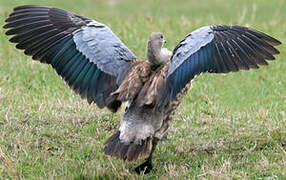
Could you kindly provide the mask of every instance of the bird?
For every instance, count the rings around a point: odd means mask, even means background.
[[[204,73],[223,73],[236,72],[240,70],[258,69],[259,67],[268,65],[268,61],[275,60],[274,55],[281,53],[274,47],[281,44],[280,41],[260,31],[247,27],[235,25],[213,25],[201,27],[190,33],[176,45],[172,52],[164,47],[166,40],[161,32],[152,32],[147,42],[146,55],[147,61],[141,60],[119,39],[108,26],[86,17],[80,16],[68,11],[57,8],[33,5],[24,5],[15,8],[5,21],[6,35],[12,35],[9,41],[16,44],[17,49],[24,50],[25,54],[42,63],[49,64],[74,92],[78,94],[90,104],[95,104],[100,108],[107,108],[113,113],[117,113],[123,102],[127,104],[119,127],[106,141],[103,145],[103,152],[107,155],[123,160],[134,161],[147,157],[143,163],[135,168],[135,172],[147,174],[153,170],[152,156],[159,142],[167,135],[167,131],[174,118],[175,113],[183,98],[189,90],[192,81],[195,77]]]

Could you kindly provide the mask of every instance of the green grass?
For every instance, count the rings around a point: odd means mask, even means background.
[[[169,131],[169,140],[160,143],[154,157],[155,170],[147,175],[136,175],[133,169],[143,161],[127,162],[104,156],[102,152],[103,142],[118,128],[123,109],[117,115],[89,104],[71,91],[49,66],[33,61],[8,42],[8,37],[4,36],[5,31],[1,27],[0,32],[0,179],[94,179],[99,178],[142,179],[147,178],[176,179],[180,178],[205,179],[286,179],[286,45],[279,46],[281,53],[275,62],[270,62],[270,66],[254,70],[222,75],[206,74],[196,78],[191,89],[181,105]],[[0,26],[4,26],[4,19],[11,12],[13,7],[24,4],[48,5],[69,10],[98,20],[108,25],[138,57],[145,59],[145,49],[147,38],[152,31],[162,31],[168,40],[167,47],[171,49],[188,33],[201,26],[213,24],[236,24],[253,27],[271,35],[286,43],[286,0],[259,0],[255,1],[217,0],[186,1],[180,0],[140,0],[78,0],[74,1],[64,0],[39,1],[27,0],[0,0]]]

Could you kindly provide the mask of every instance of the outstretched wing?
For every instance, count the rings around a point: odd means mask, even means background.
[[[87,99],[89,103],[95,102],[101,108],[108,106],[110,99],[110,94],[117,89],[120,84],[131,67],[131,63],[136,57],[120,40],[107,26],[95,21],[72,13],[61,9],[38,6],[27,6],[16,7],[6,20],[7,24],[3,27],[10,29],[5,33],[8,35],[15,35],[9,40],[14,43],[17,43],[16,48],[26,50],[23,52],[27,55],[31,55],[34,60],[39,60],[40,62],[50,64],[75,92],[80,94],[82,97]]]
[[[247,70],[252,68],[256,69],[260,67],[257,65],[268,65],[267,60],[273,60],[276,58],[272,55],[279,54],[279,51],[273,47],[282,43],[279,41],[263,33],[246,27],[234,26],[217,25],[215,26],[208,26],[200,28],[190,34],[175,47],[169,68],[167,77],[164,83],[160,89],[157,98],[157,107],[163,107],[170,101],[174,100],[176,96],[195,76],[205,72],[214,73],[222,73],[235,72],[241,69]]]

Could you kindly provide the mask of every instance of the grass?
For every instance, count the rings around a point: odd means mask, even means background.
[[[72,92],[50,67],[31,60],[13,47],[4,35],[5,31],[1,27],[0,32],[0,179],[153,179],[157,178],[164,179],[286,179],[286,51],[285,44],[279,47],[281,53],[275,62],[270,62],[270,66],[254,70],[222,75],[206,74],[196,78],[191,89],[181,105],[169,131],[169,140],[160,143],[154,158],[155,171],[147,175],[135,175],[133,168],[142,162],[126,162],[104,156],[102,152],[103,142],[118,128],[123,109],[117,115],[98,108],[94,105],[90,105]],[[24,4],[48,5],[69,10],[98,20],[108,25],[138,57],[145,59],[145,49],[147,38],[152,31],[162,31],[168,40],[167,47],[171,49],[188,33],[201,26],[213,24],[237,24],[252,27],[270,34],[286,43],[286,0],[259,0],[255,1],[247,0],[242,1],[230,0],[203,0],[199,1],[147,0],[143,1],[135,0],[76,0],[71,2],[67,0],[36,1],[30,0],[0,0],[0,26],[4,26],[4,19],[11,12],[13,7]]]

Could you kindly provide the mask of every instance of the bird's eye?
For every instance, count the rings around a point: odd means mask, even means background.
[[[163,39],[163,35],[161,35],[160,38]]]

